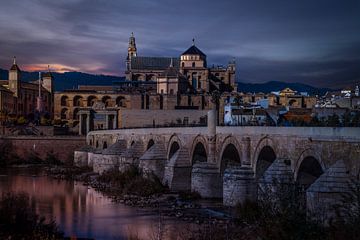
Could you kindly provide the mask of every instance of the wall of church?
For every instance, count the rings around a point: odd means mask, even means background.
[[[150,127],[160,125],[170,125],[187,123],[190,124],[198,124],[206,118],[207,114],[207,110],[165,110],[167,111],[159,110],[154,110],[150,111],[144,110],[130,110],[124,109],[119,111],[118,126],[120,128],[145,127]]]

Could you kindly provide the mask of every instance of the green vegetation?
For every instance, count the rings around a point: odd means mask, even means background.
[[[45,218],[41,217],[36,214],[34,209],[31,205],[30,199],[28,195],[24,194],[19,194],[7,193],[2,195],[0,202],[0,239],[19,239],[36,240],[40,239],[45,240],[50,240],[63,239],[63,233],[59,231],[58,227],[54,221],[49,221],[47,222]]]
[[[159,193],[163,193],[166,189],[161,182],[155,175],[145,178],[137,167],[131,166],[127,170],[123,172],[119,172],[118,169],[113,169],[102,174],[97,177],[98,182],[106,186],[103,190],[121,195],[127,194],[131,195],[135,195],[145,197],[155,194]]]

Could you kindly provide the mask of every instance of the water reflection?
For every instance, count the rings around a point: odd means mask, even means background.
[[[158,219],[156,212],[128,207],[120,204],[115,204],[108,198],[103,196],[91,188],[84,186],[79,183],[68,181],[56,180],[46,176],[23,169],[24,170],[14,170],[0,171],[0,192],[6,192],[10,191],[17,192],[26,192],[30,197],[32,206],[35,208],[37,213],[48,218],[55,219],[66,236],[85,237],[99,239],[126,239],[130,232],[135,232],[143,239],[149,239],[150,235],[156,234]],[[171,229],[175,227],[175,223],[167,219],[165,222],[168,229],[167,233],[171,234]],[[167,239],[173,239],[177,237],[168,235]]]

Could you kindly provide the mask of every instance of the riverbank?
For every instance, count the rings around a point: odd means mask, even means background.
[[[126,219],[142,209],[157,219],[151,221],[159,226],[152,232],[161,235],[165,227],[162,218],[172,219],[180,227],[170,230],[174,237],[160,238],[161,239],[211,239],[215,240],[226,239],[246,239],[250,240],[261,239],[326,239],[330,240],[347,239],[358,239],[360,222],[359,205],[354,205],[360,197],[360,181],[354,181],[355,187],[352,196],[348,196],[342,202],[338,209],[341,215],[337,215],[325,224],[322,219],[316,219],[314,215],[306,211],[305,204],[301,189],[295,184],[274,186],[273,190],[265,193],[257,202],[247,202],[230,209],[222,207],[220,202],[213,201],[207,202],[203,199],[199,199],[194,195],[179,193],[173,193],[165,188],[158,192],[148,191],[140,191],[138,187],[143,190],[150,186],[144,184],[144,180],[151,181],[140,177],[138,172],[131,172],[124,175],[116,171],[100,175],[92,173],[90,169],[71,166],[43,166],[39,168],[51,179],[73,180],[76,182],[54,180],[53,182],[61,182],[69,184],[70,189],[81,189],[85,195],[88,191],[97,192],[100,197],[112,202],[115,206],[131,206],[132,211],[131,215],[126,215]],[[138,229],[134,228],[125,239],[150,239],[136,237]],[[73,201],[78,201],[80,197],[75,197]],[[110,198],[103,198],[104,194]],[[132,179],[135,181],[127,181]]]
[[[169,189],[162,185],[156,177],[152,176],[145,178],[142,176],[138,169],[134,168],[127,169],[123,174],[116,170],[109,171],[101,175],[92,172],[90,168],[83,168],[71,166],[47,166],[45,169],[47,174],[52,177],[58,179],[79,181],[85,185],[93,188],[110,198],[115,202],[129,206],[140,208],[147,208],[159,212],[162,216],[173,217],[189,223],[203,224],[204,223],[210,224],[225,225],[229,224],[233,221],[233,217],[228,213],[219,200],[202,200],[198,194],[181,192],[180,193],[170,192]]]

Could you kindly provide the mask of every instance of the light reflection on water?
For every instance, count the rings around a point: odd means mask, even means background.
[[[135,233],[142,239],[152,239],[151,235],[156,235],[158,223],[158,216],[155,211],[138,209],[119,204],[113,203],[109,198],[105,197],[93,189],[76,182],[59,180],[45,176],[37,175],[24,169],[20,170],[0,171],[0,192],[25,192],[30,196],[31,202],[37,213],[48,218],[54,219],[60,227],[61,230],[65,232],[65,236],[85,237],[99,239],[126,239],[130,233]],[[173,232],[175,225],[180,224],[168,219],[164,221],[169,235]],[[167,236],[167,239],[174,239],[177,237],[173,236]]]

